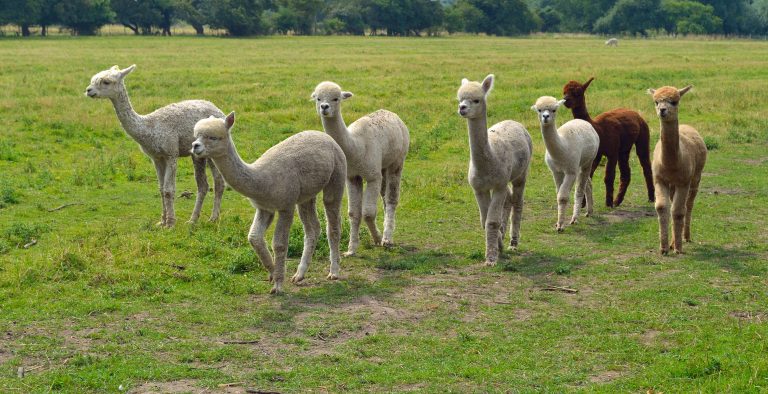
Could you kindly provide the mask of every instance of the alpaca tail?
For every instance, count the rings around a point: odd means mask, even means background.
[[[652,203],[655,199],[655,191],[650,160],[650,135],[648,126],[645,121],[641,120],[640,128],[640,132],[635,144],[637,156],[640,162],[642,168],[648,194],[648,201]]]

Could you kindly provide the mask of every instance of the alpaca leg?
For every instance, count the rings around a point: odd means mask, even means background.
[[[393,233],[395,229],[395,215],[400,196],[400,188],[402,168],[396,168],[385,172],[386,176],[383,179],[382,188],[386,187],[384,202],[384,206],[385,210],[384,215],[384,219],[383,246],[394,246]]]
[[[680,254],[682,253],[682,236],[686,213],[686,202],[689,190],[689,185],[675,186],[675,193],[672,202],[671,210],[673,230],[672,241],[672,247],[675,253]]]
[[[348,197],[348,213],[350,220],[350,235],[348,249],[344,255],[345,257],[354,255],[359,245],[359,230],[362,217],[362,195],[363,189],[362,178],[358,176],[347,179]]]
[[[590,173],[590,179],[593,178],[595,172],[599,164],[602,159],[602,153],[598,152],[595,158],[592,163]],[[586,197],[582,203],[582,208],[585,208],[587,205]],[[590,188],[591,186],[591,181],[590,183]]]
[[[490,193],[485,191],[474,190],[475,197],[477,202],[480,213],[481,224],[481,228],[485,229],[486,221],[491,198]]]
[[[155,226],[165,226],[167,214],[166,198],[165,200],[163,193],[165,178],[165,160],[161,158],[153,158],[153,163],[155,167],[158,181],[158,187],[159,193],[161,197],[162,207],[162,211],[161,220]]]
[[[585,185],[584,192],[586,204],[587,211],[586,216],[592,216],[594,209],[594,202],[593,193],[592,180],[589,176],[585,181]]]
[[[486,232],[486,260],[485,264],[491,266],[495,265],[499,256],[499,251],[498,240],[501,224],[500,220],[504,209],[504,205],[508,195],[506,185],[503,189],[497,190],[493,190],[491,194],[491,198],[487,213],[485,230]]]
[[[274,255],[274,267],[272,272],[274,283],[270,293],[275,294],[282,292],[282,283],[283,285],[286,270],[285,263],[287,252],[290,229],[294,215],[294,209],[279,211],[272,242],[272,247]]]
[[[500,220],[500,227],[498,239],[499,248],[500,252],[504,247],[504,238],[509,227],[510,216],[514,203],[513,204],[512,190],[508,185],[505,192],[506,194],[504,201],[502,214]]]
[[[166,161],[166,169],[164,174],[163,193],[163,197],[166,202],[166,217],[165,226],[169,228],[173,227],[176,221],[174,205],[175,193],[175,186],[177,162],[175,158],[168,158]]]
[[[636,153],[642,169],[648,195],[649,202],[653,202],[655,199],[655,190],[653,181],[652,170],[650,159],[649,140],[650,139],[647,124],[644,124],[635,144]]]
[[[291,279],[291,282],[298,283],[302,281],[311,262],[312,255],[315,249],[320,232],[320,223],[317,217],[316,204],[316,196],[298,207],[299,216],[303,226],[304,232],[304,245],[301,259],[296,272]]]
[[[589,168],[586,167],[581,170],[575,181],[576,187],[574,194],[574,201],[572,217],[570,223],[571,224],[576,224],[580,213],[581,206],[580,201],[584,200],[586,195],[585,188],[586,188],[586,184],[589,179],[588,175]]]
[[[377,205],[382,182],[381,177],[377,179],[369,179],[364,190],[362,208],[363,219],[367,226],[372,237],[374,245],[381,245],[381,235],[377,227],[376,223]]]
[[[205,174],[206,159],[202,158],[195,158],[193,155],[192,159],[195,178],[197,189],[197,193],[194,208],[191,217],[187,223],[193,224],[196,223],[199,218],[204,199],[208,191],[209,185],[207,179],[206,172]]]
[[[576,174],[565,174],[562,184],[561,184],[557,194],[558,208],[558,219],[556,229],[558,232],[562,232],[565,227],[565,211],[566,211],[569,199],[569,194],[576,180],[577,176]]]
[[[220,210],[223,194],[225,187],[225,182],[223,177],[220,172],[211,159],[206,159],[211,171],[214,183],[214,199],[212,212],[209,221],[213,222],[218,220],[220,214]]]
[[[621,152],[619,158],[618,162],[620,174],[620,183],[618,193],[613,203],[613,207],[618,207],[622,203],[631,180],[631,170],[629,164],[629,160],[630,150],[625,152]]]
[[[606,170],[605,175],[604,182],[606,190],[606,195],[605,202],[607,207],[613,207],[613,201],[614,187],[616,167],[618,160],[618,156],[607,156]]]
[[[339,247],[341,236],[341,204],[343,196],[344,187],[326,187],[323,192],[323,202],[325,210],[326,220],[326,232],[329,244],[330,271],[327,277],[330,280],[335,280],[339,278],[340,270],[340,264]]]
[[[510,249],[515,250],[519,243],[521,222],[523,209],[524,199],[525,179],[519,185],[513,185],[511,198],[513,206],[512,213],[512,225],[510,233]]]
[[[669,227],[670,191],[667,185],[656,182],[655,185],[655,207],[657,214],[659,225],[659,231],[660,253],[665,256],[669,251],[668,231]]]
[[[690,226],[692,218],[692,210],[694,203],[694,201],[697,195],[700,181],[700,176],[697,176],[692,180],[686,201],[686,206],[685,221],[683,239],[684,242],[691,242]]]
[[[254,250],[258,256],[262,264],[268,272],[268,277],[270,281],[273,279],[272,273],[274,268],[273,259],[268,249],[265,239],[265,234],[267,229],[271,224],[275,213],[260,209],[257,209],[253,222],[248,235],[248,240]]]

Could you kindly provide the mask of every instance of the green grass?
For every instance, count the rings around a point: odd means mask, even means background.
[[[241,39],[132,37],[0,40],[0,127],[0,392],[86,392],[219,390],[219,383],[243,382],[234,392],[250,388],[283,392],[402,391],[451,392],[762,392],[768,390],[768,292],[768,231],[768,138],[765,114],[768,44],[754,40],[628,40],[618,48],[605,48],[597,37],[512,39],[471,37],[425,39],[318,37]],[[226,190],[220,222],[184,225],[194,200],[177,198],[178,225],[169,231],[153,227],[162,210],[151,163],[122,131],[109,102],[90,100],[82,94],[92,75],[115,64],[125,67],[134,63],[139,67],[126,80],[135,108],[142,113],[181,99],[204,98],[239,114],[233,136],[244,159],[253,160],[267,148],[297,131],[322,127],[308,96],[319,81],[333,80],[356,95],[343,106],[347,122],[381,107],[397,112],[411,129],[412,143],[404,174],[394,249],[372,248],[366,231],[357,257],[343,259],[341,281],[326,282],[328,247],[322,239],[304,285],[287,284],[284,296],[269,296],[266,275],[246,239],[254,208],[237,192]],[[650,122],[654,141],[658,139],[658,124],[647,87],[695,85],[680,104],[681,122],[696,126],[711,149],[694,212],[693,243],[685,245],[686,255],[671,257],[657,256],[657,223],[652,205],[647,203],[637,160],[632,157],[633,183],[620,210],[597,207],[596,214],[558,235],[554,230],[556,203],[536,117],[529,108],[540,95],[560,96],[564,82],[596,76],[586,100],[593,115],[620,106],[637,110]],[[490,123],[512,118],[525,124],[533,137],[535,153],[527,187],[520,251],[505,254],[496,268],[482,266],[484,243],[475,201],[466,179],[468,152],[465,122],[456,114],[455,93],[463,77],[478,81],[491,72],[498,78],[490,99]],[[189,159],[180,161],[177,191],[195,190]],[[301,252],[302,232],[297,222],[291,232],[289,276]],[[551,285],[578,289],[575,294],[541,290]],[[603,182],[594,180],[596,201],[603,201]],[[557,123],[571,119],[564,111]]]

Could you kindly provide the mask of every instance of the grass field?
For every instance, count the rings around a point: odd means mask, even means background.
[[[605,48],[599,38],[498,39],[473,37],[428,39],[317,37],[248,39],[129,37],[0,40],[0,316],[0,392],[244,392],[249,389],[285,392],[647,392],[764,392],[768,390],[768,185],[768,117],[768,43],[763,41],[623,40],[618,48]],[[371,248],[367,232],[357,257],[343,259],[341,281],[327,282],[327,247],[322,240],[304,285],[286,284],[285,295],[268,296],[269,283],[245,237],[254,211],[242,195],[226,190],[220,222],[185,225],[194,199],[177,198],[178,226],[169,230],[154,227],[162,211],[153,166],[121,128],[109,101],[88,99],[82,94],[93,74],[114,65],[138,64],[126,81],[135,108],[140,114],[181,99],[204,98],[239,114],[233,135],[242,156],[251,161],[273,144],[300,130],[322,128],[308,95],[320,80],[334,80],[356,95],[343,106],[347,122],[383,106],[399,114],[411,130],[412,143],[404,173],[395,249]],[[653,144],[658,138],[659,125],[647,87],[695,85],[681,102],[681,122],[695,125],[711,148],[694,214],[693,239],[681,256],[659,257],[655,210],[646,200],[639,163],[632,157],[633,180],[623,206],[613,210],[597,204],[596,215],[556,234],[556,199],[536,116],[529,108],[540,95],[560,96],[564,82],[596,76],[586,98],[592,115],[620,106],[638,110],[651,125]],[[496,268],[482,266],[484,242],[474,197],[466,179],[468,152],[466,124],[456,113],[456,91],[463,77],[478,81],[490,72],[498,77],[490,99],[489,122],[515,118],[527,126],[534,142],[519,252],[506,253]],[[180,160],[177,193],[195,190],[190,160]],[[301,229],[297,222],[292,230],[289,276],[301,251]],[[596,201],[603,202],[602,167],[594,183]],[[542,290],[554,284],[579,290],[575,294]],[[561,110],[558,124],[572,117]],[[210,213],[211,192],[202,215]]]

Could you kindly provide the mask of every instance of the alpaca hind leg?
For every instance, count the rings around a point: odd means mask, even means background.
[[[376,179],[368,179],[363,195],[362,209],[363,219],[368,228],[372,238],[374,245],[381,245],[381,235],[376,224],[377,205],[382,181],[380,177]]]
[[[649,135],[648,126],[643,122],[639,136],[635,144],[636,153],[642,169],[647,191],[649,202],[654,202],[655,198],[655,190],[650,159]]]
[[[209,187],[205,170],[207,159],[201,158],[196,158],[193,156],[192,158],[194,174],[197,187],[197,193],[194,208],[188,223],[192,224],[196,223],[199,218],[203,203]]]
[[[315,249],[320,232],[320,223],[317,217],[316,206],[316,196],[308,201],[298,206],[298,213],[304,229],[304,244],[300,262],[295,273],[291,279],[291,283],[298,283],[302,281],[311,262],[312,255]]]
[[[668,186],[657,182],[655,185],[655,211],[656,209],[659,225],[659,250],[662,255],[668,254],[669,250],[669,235],[670,203],[670,190]]]
[[[212,212],[209,221],[213,222],[218,220],[220,213],[221,205],[223,194],[225,187],[225,181],[222,175],[211,159],[206,159],[211,171],[214,183],[214,199]]]
[[[162,194],[166,202],[166,214],[165,227],[171,228],[175,225],[176,221],[174,205],[177,162],[175,158],[168,158],[166,161],[166,167],[164,175],[163,193]]]
[[[504,248],[504,238],[506,235],[507,230],[510,226],[509,225],[511,213],[514,204],[513,200],[511,187],[507,186],[505,191],[506,195],[504,202],[502,214],[500,220],[500,227],[498,239],[499,249],[501,252]]]
[[[608,159],[606,165],[606,169],[604,181],[606,192],[605,203],[607,207],[614,207],[613,199],[616,168],[618,161],[618,156],[607,156]]]
[[[272,272],[274,268],[273,259],[268,249],[265,239],[265,234],[267,229],[271,224],[275,213],[260,209],[257,209],[255,216],[248,235],[248,240],[254,250],[268,273],[268,278],[271,282],[273,278]]]
[[[613,204],[614,207],[618,207],[622,203],[631,180],[631,169],[629,165],[629,159],[630,151],[620,153],[618,164],[620,173],[620,183],[618,192]]]
[[[565,174],[557,194],[558,212],[558,218],[556,226],[556,230],[560,232],[564,231],[565,225],[565,213],[569,200],[569,194],[576,180],[577,176],[576,174]]]
[[[675,186],[675,193],[672,202],[671,210],[673,230],[672,241],[672,246],[675,253],[682,254],[682,234],[685,221],[686,207],[686,202],[689,190],[689,185]]]
[[[384,246],[394,246],[393,235],[395,228],[395,223],[396,209],[398,205],[400,197],[400,188],[402,168],[395,169],[391,169],[385,172],[386,175],[382,182],[382,188],[386,188],[384,199],[384,228],[382,244]]]
[[[522,217],[524,199],[525,179],[517,185],[513,185],[511,198],[513,207],[512,210],[512,221],[510,233],[510,249],[516,250],[518,246],[520,237],[520,229]]]
[[[691,242],[691,237],[690,228],[692,217],[692,211],[695,199],[697,195],[700,181],[700,175],[692,180],[691,184],[686,201],[686,208],[684,229],[683,240],[685,242]]]
[[[580,202],[584,200],[586,195],[585,190],[586,180],[588,180],[587,172],[589,168],[583,168],[579,174],[576,179],[575,183],[574,200],[572,216],[570,224],[576,224],[580,214],[581,206]]]
[[[348,248],[347,252],[344,253],[344,256],[351,256],[355,254],[359,245],[359,232],[362,216],[362,195],[363,189],[362,178],[358,176],[347,179],[348,199],[348,213],[350,220],[350,234]]]
[[[165,226],[167,214],[167,210],[166,201],[163,194],[163,188],[165,180],[165,160],[161,158],[153,158],[152,160],[155,167],[158,181],[158,188],[161,199],[162,205],[162,212],[160,221],[155,226]]]
[[[598,152],[595,158],[592,163],[590,171],[590,179],[593,178],[595,172],[599,164],[602,159],[602,153]],[[582,208],[585,208],[587,204],[586,198],[584,198],[582,204]]]
[[[326,232],[329,244],[330,271],[327,277],[330,280],[335,280],[339,278],[340,272],[340,261],[339,248],[341,236],[341,205],[344,191],[343,184],[340,180],[341,186],[330,184],[323,190],[323,202],[325,210],[326,220]]]
[[[499,249],[498,240],[501,224],[500,220],[504,209],[504,205],[508,195],[506,185],[502,190],[492,190],[490,204],[488,209],[485,227],[486,235],[486,260],[485,264],[491,266],[495,265],[499,256]]]
[[[290,229],[294,215],[294,209],[279,211],[272,242],[272,247],[274,255],[274,267],[272,272],[273,276],[273,287],[270,291],[271,294],[277,294],[282,292],[282,285],[284,281],[286,268],[285,263],[287,253]]]

